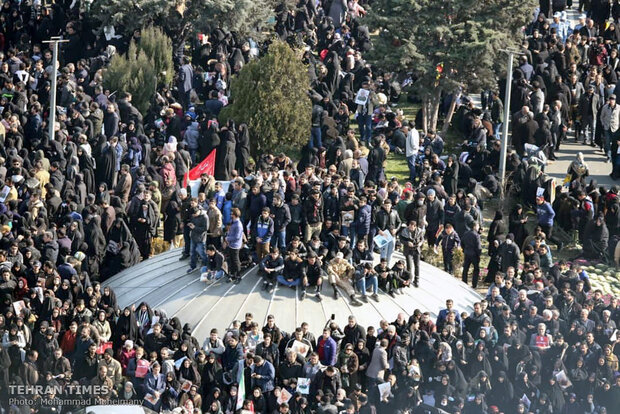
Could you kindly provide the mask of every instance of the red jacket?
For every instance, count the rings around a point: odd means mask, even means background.
[[[75,351],[76,345],[77,333],[73,333],[68,329],[63,336],[60,346],[65,356],[71,354]]]

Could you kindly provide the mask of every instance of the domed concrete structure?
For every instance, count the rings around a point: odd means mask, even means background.
[[[421,262],[420,288],[405,288],[403,293],[393,298],[380,291],[380,302],[370,300],[359,307],[352,307],[346,298],[333,299],[331,287],[325,289],[322,302],[315,299],[310,289],[304,301],[299,299],[299,290],[280,286],[270,293],[262,289],[262,280],[257,273],[257,265],[246,270],[240,283],[236,285],[223,281],[201,283],[198,271],[187,275],[188,261],[179,261],[180,249],[175,249],[156,256],[127,269],[104,282],[102,286],[110,286],[116,293],[118,303],[121,308],[146,301],[153,309],[164,309],[169,318],[177,315],[183,323],[189,323],[193,328],[193,335],[201,342],[206,338],[213,327],[221,332],[230,326],[231,322],[236,319],[243,320],[245,313],[250,311],[261,327],[266,321],[267,315],[274,314],[277,325],[288,333],[305,321],[309,323],[313,333],[319,333],[328,319],[335,313],[337,323],[343,327],[349,314],[354,314],[363,326],[371,325],[377,327],[381,319],[392,321],[402,312],[409,316],[417,309],[430,312],[434,319],[439,310],[445,308],[445,299],[454,299],[455,309],[472,313],[472,304],[482,298],[477,292],[449,274],[429,264]],[[394,260],[402,257],[398,252],[393,255]]]

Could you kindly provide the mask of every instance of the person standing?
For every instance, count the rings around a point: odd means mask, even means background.
[[[274,233],[271,242],[272,246],[276,246],[282,250],[286,250],[286,231],[287,227],[291,222],[291,215],[289,207],[282,199],[281,195],[275,194],[273,199],[273,203],[271,216],[274,224]]]
[[[416,174],[416,162],[418,155],[420,145],[419,144],[420,136],[419,138],[419,133],[415,127],[415,123],[409,121],[408,130],[406,137],[405,153],[408,165],[409,171],[409,181],[413,183],[415,182]]]
[[[193,70],[192,66],[188,57],[184,56],[182,59],[182,65],[179,71],[178,76],[178,85],[179,97],[184,109],[188,109],[190,102],[190,96],[193,89]]]
[[[188,225],[191,220],[191,214],[190,212],[193,206],[198,204],[194,201],[192,204],[193,199],[188,194],[187,189],[181,188],[179,191],[179,198],[181,203],[180,208],[181,227],[183,232],[184,246],[182,254],[179,260],[184,260],[190,256],[190,249],[191,239],[190,235],[191,231],[190,227]]]
[[[414,273],[413,286],[417,288],[419,284],[420,262],[421,248],[424,241],[424,230],[418,227],[416,220],[409,220],[407,227],[400,232],[400,240],[403,246],[403,253],[406,259],[407,266],[407,270],[410,274]]]
[[[270,215],[270,211],[269,207],[264,207],[256,223],[256,249],[257,261],[261,261],[269,252],[270,242],[274,232],[274,222]]]
[[[207,214],[209,226],[207,234],[207,239],[209,244],[212,244],[218,248],[221,244],[221,238],[223,222],[221,210],[217,207],[215,198],[211,198],[209,202],[207,210]]]
[[[241,265],[239,255],[240,249],[242,248],[244,235],[243,230],[243,225],[240,219],[241,213],[238,208],[233,208],[231,211],[231,223],[225,238],[224,247],[227,247],[228,253],[228,261],[229,277],[228,282],[232,281],[237,285],[241,280],[240,271],[241,273]]]
[[[594,93],[594,85],[589,85],[587,89],[587,93],[582,95],[579,100],[577,111],[581,118],[581,120],[578,126],[576,126],[576,141],[579,141],[579,138],[583,132],[583,144],[589,144],[593,145],[594,141],[596,124],[599,108],[599,95]]]
[[[436,197],[436,192],[433,188],[427,189],[427,196],[426,201],[427,209],[426,220],[428,224],[425,229],[426,236],[429,246],[434,245],[438,236],[443,229],[444,217],[444,210],[443,203]]]
[[[190,212],[192,217],[188,226],[191,230],[190,237],[190,266],[186,273],[190,273],[196,270],[197,264],[197,256],[200,256],[203,266],[207,266],[207,257],[205,247],[208,226],[206,214],[204,214],[202,210],[194,206]]]
[[[497,91],[492,91],[491,118],[493,126],[493,132],[495,139],[500,140],[500,133],[504,120],[504,107],[502,102]]]
[[[394,250],[395,243],[394,236],[401,226],[401,222],[397,212],[392,209],[392,203],[390,199],[384,200],[382,209],[376,214],[376,221],[377,233],[385,238],[387,241],[381,248],[381,258],[387,258],[388,267]]]
[[[618,138],[620,126],[620,107],[616,103],[616,95],[612,93],[609,97],[608,102],[602,107],[600,117],[601,123],[603,127],[603,141],[601,144],[601,148],[604,152],[606,156],[606,161],[610,163],[611,155],[610,142],[614,141]],[[592,141],[592,146],[594,146],[594,142]]]
[[[549,202],[547,202],[543,196],[536,196],[536,211],[538,223],[542,230],[545,234],[547,240],[553,241],[552,237],[555,212]],[[555,242],[558,246],[561,250],[561,243]]]
[[[365,80],[362,84],[360,91],[356,95],[362,98],[360,100],[356,99],[357,104],[356,117],[359,127],[361,141],[368,147],[369,145],[372,134],[372,115],[374,111],[374,106],[379,103],[373,85],[371,85],[369,81]],[[362,99],[364,95],[366,99]]]
[[[471,230],[465,232],[462,239],[462,244],[464,256],[462,279],[464,283],[468,283],[468,274],[470,266],[473,265],[474,271],[473,269],[472,284],[473,288],[477,287],[479,276],[479,268],[480,258],[482,251],[482,246],[479,231],[479,222],[474,222]]]
[[[321,231],[323,220],[323,200],[320,191],[316,189],[310,191],[310,196],[304,201],[303,210],[304,220],[306,224],[305,235],[305,240],[306,244],[316,233],[318,235]]]

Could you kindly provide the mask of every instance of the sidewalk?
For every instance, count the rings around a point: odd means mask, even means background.
[[[589,184],[590,180],[596,180],[598,187],[602,185],[608,188],[616,184],[620,184],[612,179],[609,175],[612,169],[612,164],[605,162],[606,158],[601,150],[597,147],[575,143],[573,133],[571,133],[569,138],[560,146],[560,151],[556,152],[557,160],[549,164],[546,168],[546,173],[555,178],[557,183],[561,184],[565,177],[570,163],[575,159],[578,152],[582,152],[589,169],[591,175],[585,180]]]

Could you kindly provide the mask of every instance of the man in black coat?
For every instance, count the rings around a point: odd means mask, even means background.
[[[106,183],[110,188],[116,185],[116,170],[117,158],[116,145],[118,145],[118,139],[115,137],[108,142],[104,142],[97,160],[96,177],[96,184]]]
[[[473,265],[474,269],[473,274],[472,285],[475,289],[477,286],[479,275],[479,270],[480,256],[482,252],[482,246],[479,231],[479,222],[474,222],[472,229],[465,232],[462,238],[461,242],[464,254],[464,260],[462,277],[463,283],[468,283],[468,274],[470,266]]]
[[[361,339],[366,340],[366,331],[362,326],[357,323],[355,316],[350,315],[348,319],[348,323],[344,329],[344,337],[341,343],[341,347],[345,348],[345,345],[350,344],[357,347],[357,342]]]
[[[378,234],[390,240],[381,248],[381,257],[386,258],[389,266],[390,263],[395,244],[394,238],[401,225],[401,220],[396,210],[392,210],[392,204],[390,199],[385,199],[382,208],[376,215],[375,222]]]
[[[400,240],[403,246],[403,253],[405,256],[407,263],[407,269],[409,273],[414,273],[413,286],[418,287],[419,280],[421,247],[424,241],[424,230],[417,226],[417,222],[414,220],[410,220],[406,228],[401,231],[399,235]]]
[[[43,262],[48,261],[55,265],[57,261],[58,257],[59,247],[57,242],[53,238],[53,234],[49,231],[44,233],[42,238],[43,244],[41,250],[41,261]]]
[[[208,227],[208,220],[206,214],[201,209],[194,207],[191,211],[191,219],[187,226],[191,229],[190,236],[190,240],[191,244],[190,249],[190,267],[187,272],[189,273],[195,270],[197,266],[197,256],[200,256],[203,265],[206,265],[207,261],[207,257],[205,247]]]
[[[506,272],[509,267],[517,269],[519,268],[520,258],[521,253],[519,247],[514,242],[514,235],[511,233],[509,233],[504,243],[499,246],[498,253],[500,256],[500,268],[502,272]]]
[[[273,198],[273,204],[271,210],[271,214],[274,224],[274,232],[271,241],[271,246],[278,246],[282,250],[286,250],[286,229],[291,220],[291,214],[288,205],[284,203],[280,195],[276,194]]]
[[[162,348],[168,345],[168,340],[166,336],[162,332],[161,324],[157,323],[152,326],[153,332],[147,335],[145,339],[144,344],[145,351],[149,354],[154,351],[159,354]]]

